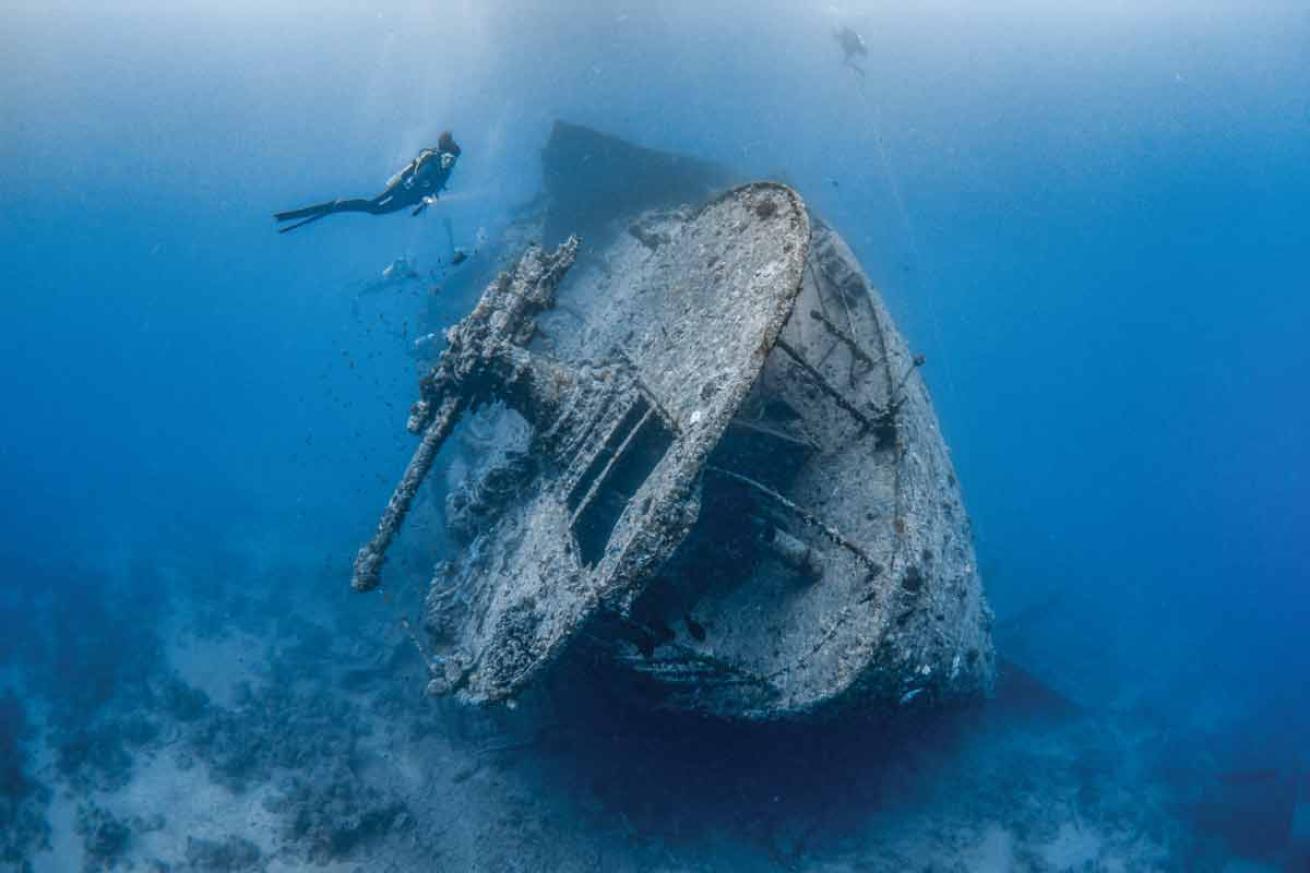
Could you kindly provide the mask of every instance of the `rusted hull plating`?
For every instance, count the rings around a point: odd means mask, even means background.
[[[651,634],[643,646],[611,644],[612,655],[652,683],[666,705],[724,717],[763,719],[806,715],[873,698],[894,705],[916,705],[979,694],[990,687],[995,669],[989,623],[962,498],[918,365],[848,248],[832,230],[816,224],[809,250],[804,287],[754,390],[708,464],[700,523],[630,613],[628,624]]]
[[[666,705],[732,718],[766,719],[810,714],[852,700],[881,699],[900,704],[974,694],[990,686],[993,670],[988,620],[959,489],[917,365],[846,245],[828,227],[812,226],[800,197],[783,185],[757,183],[732,190],[699,209],[646,214],[614,242],[575,265],[575,240],[550,255],[534,248],[489,287],[473,313],[449,332],[450,346],[426,379],[410,424],[424,438],[372,542],[359,551],[356,587],[377,585],[384,553],[433,457],[459,414],[495,403],[527,421],[532,436],[486,460],[463,495],[466,548],[439,566],[427,602],[426,625],[434,650],[432,691],[479,703],[509,699],[580,636],[641,678]],[[479,495],[508,493],[514,498],[478,507]]]

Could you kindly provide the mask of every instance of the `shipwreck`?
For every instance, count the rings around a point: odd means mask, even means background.
[[[915,706],[979,695],[991,686],[995,668],[986,607],[961,492],[916,358],[845,242],[787,185],[766,180],[739,184],[715,165],[640,148],[577,126],[558,124],[545,151],[545,200],[507,238],[541,240],[511,253],[467,316],[446,331],[446,346],[424,377],[407,425],[420,441],[371,539],[357,554],[353,584],[359,591],[378,587],[386,553],[440,450],[469,413],[492,423],[463,480],[445,496],[446,520],[460,546],[437,565],[427,594],[421,633],[431,673],[430,691],[475,703],[507,702],[569,650],[586,649],[618,665],[659,704],[718,717],[757,720],[806,716],[857,703]]]

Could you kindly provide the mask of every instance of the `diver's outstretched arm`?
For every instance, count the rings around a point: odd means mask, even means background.
[[[436,194],[424,196],[416,207],[412,210],[411,215],[413,216],[417,216],[423,212],[427,207],[437,202],[438,198]]]

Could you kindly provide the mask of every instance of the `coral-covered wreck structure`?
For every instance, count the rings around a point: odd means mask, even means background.
[[[544,152],[545,200],[511,237],[543,240],[511,254],[467,317],[448,330],[446,347],[424,378],[408,426],[421,440],[371,540],[357,554],[353,586],[364,591],[379,585],[385,554],[441,447],[469,412],[500,422],[446,500],[446,517],[463,546],[438,564],[426,599],[424,630],[432,671],[430,690],[478,704],[510,700],[570,648],[585,647],[627,670],[662,705],[728,718],[766,720],[823,713],[854,702],[923,703],[973,696],[989,688],[995,670],[989,622],[961,493],[915,357],[847,245],[788,186],[770,181],[733,185],[729,173],[711,164],[655,152],[561,122]]]

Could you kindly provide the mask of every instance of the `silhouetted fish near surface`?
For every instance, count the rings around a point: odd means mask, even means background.
[[[859,33],[848,26],[843,27],[833,35],[844,52],[844,63],[850,66],[863,77],[866,72],[853,61],[857,57],[868,57],[867,45]]]

